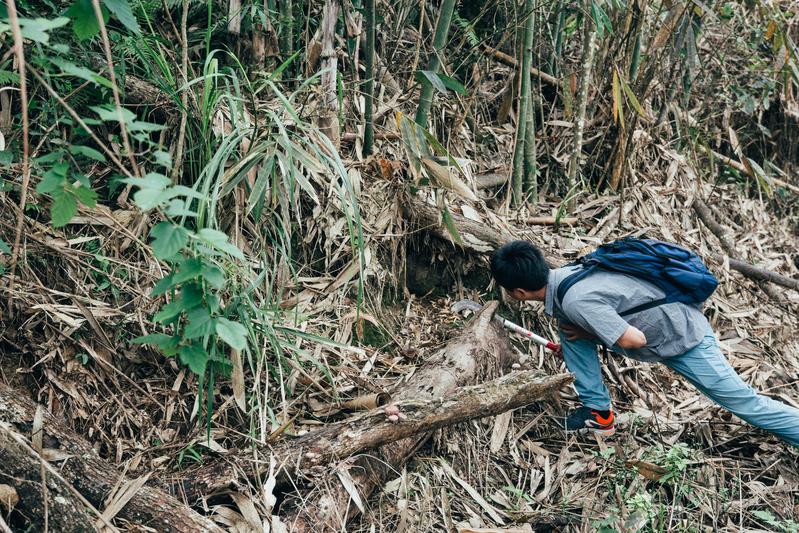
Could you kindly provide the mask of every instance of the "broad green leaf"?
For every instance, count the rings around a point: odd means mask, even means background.
[[[189,345],[181,347],[179,351],[180,360],[184,364],[188,366],[191,371],[200,376],[204,375],[206,366],[209,356],[200,344],[195,342]]]
[[[85,67],[79,66],[59,58],[52,58],[51,56],[50,61],[61,69],[66,74],[74,76],[84,80],[104,86],[108,88],[112,88],[111,82],[106,78]]]
[[[161,279],[156,282],[150,295],[151,297],[155,297],[160,295],[175,287],[174,277],[175,273],[173,272]]]
[[[246,347],[247,341],[247,332],[245,328],[237,322],[231,321],[222,317],[218,317],[216,323],[216,331],[220,338],[231,347],[241,352]]]
[[[201,306],[206,295],[202,287],[197,283],[185,283],[181,290],[181,298],[184,303],[184,308],[187,310],[192,309],[196,307]]]
[[[170,201],[164,210],[167,216],[176,218],[179,217],[187,217],[192,218],[197,216],[197,212],[190,210],[186,208],[186,202],[183,200],[175,198]]]
[[[20,18],[19,21],[20,27],[23,38],[38,42],[44,44],[48,44],[50,35],[49,34],[50,31],[61,27],[68,23],[70,19],[63,17],[59,17],[54,19],[34,18],[36,19]]]
[[[0,240],[0,253],[9,254],[11,254],[12,251],[10,247],[6,242],[1,239]]]
[[[186,309],[182,298],[178,298],[161,308],[153,317],[153,321],[157,323],[163,323],[170,322]]]
[[[53,227],[57,228],[65,226],[77,212],[77,202],[76,198],[72,193],[62,189],[57,189],[52,192],[53,200],[50,207],[51,221]]]
[[[69,169],[69,163],[58,163],[45,173],[42,179],[36,187],[36,191],[41,194],[47,193],[51,193],[62,186],[67,176]]]
[[[169,259],[175,256],[185,246],[188,241],[189,233],[185,228],[176,224],[168,222],[161,222],[152,228],[150,235],[153,239],[152,246],[155,256],[160,259]]]
[[[153,209],[160,206],[171,199],[175,196],[175,192],[169,189],[165,190],[151,189],[140,189],[134,193],[133,198],[135,203],[141,210],[146,211]]]
[[[101,162],[106,162],[105,156],[99,151],[93,148],[87,146],[81,145],[70,145],[69,149],[70,153],[82,155]]]
[[[442,80],[439,75],[432,71],[424,70],[419,70],[416,77],[420,81],[427,79],[432,86],[439,92],[445,94],[447,90],[446,86]]]
[[[42,164],[60,161],[63,157],[65,153],[63,150],[56,150],[54,151],[39,157],[35,158],[33,161],[38,164]]]
[[[207,228],[202,228],[196,235],[198,239],[218,250],[226,253],[238,259],[243,260],[246,258],[239,248],[228,242],[228,236],[224,233],[220,231]]]
[[[74,187],[70,185],[67,187],[67,191],[72,194],[84,205],[88,207],[92,208],[96,206],[97,194],[93,189],[82,186]]]
[[[213,333],[215,324],[207,308],[199,307],[194,309],[187,314],[187,318],[188,322],[184,330],[184,337],[187,339],[192,339],[204,337]]]
[[[131,342],[134,344],[147,344],[160,347],[162,344],[166,344],[167,342],[171,342],[172,336],[164,334],[158,333],[135,337]]]
[[[151,172],[140,178],[126,178],[119,181],[138,187],[141,189],[153,189],[161,191],[172,184],[171,180],[166,176],[159,173]]]
[[[202,260],[198,258],[189,258],[184,260],[178,265],[177,270],[173,275],[172,283],[175,285],[185,282],[185,281],[197,278],[202,272],[203,264]]]
[[[119,122],[119,117],[118,112],[115,106],[111,104],[106,104],[101,106],[89,106],[90,109],[98,114],[102,121]],[[122,107],[121,109],[123,121],[129,126],[136,118],[133,112],[126,108]]]
[[[453,77],[441,74],[438,75],[445,87],[459,94],[466,94],[467,91],[464,85],[459,81]]]
[[[99,26],[91,0],[76,0],[64,14],[73,21],[73,31],[80,41],[94,37],[99,31]],[[108,22],[108,11],[101,6],[104,22]]]
[[[762,167],[752,159],[744,157],[744,162],[748,168],[749,168],[756,179],[759,187],[764,190],[768,198],[772,198],[773,194],[772,181],[770,176],[768,176]]]
[[[155,163],[166,168],[170,168],[172,165],[172,160],[171,155],[167,152],[162,150],[158,150],[152,153],[155,159]]]
[[[130,31],[135,34],[140,34],[141,30],[133,12],[127,0],[103,0],[103,3],[114,16]]]
[[[223,271],[218,267],[212,264],[204,263],[203,266],[202,276],[213,288],[218,289],[224,288],[225,278]]]
[[[132,342],[135,344],[147,344],[158,347],[166,356],[174,356],[177,352],[181,338],[180,336],[173,336],[162,334],[151,334],[135,338]]]

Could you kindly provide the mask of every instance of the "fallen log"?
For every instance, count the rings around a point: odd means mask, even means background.
[[[13,487],[18,498],[13,509],[24,518],[25,523],[16,525],[35,531],[96,532],[95,518],[75,495],[72,488],[58,476],[42,468],[42,459],[31,449],[27,448],[17,441],[13,432],[0,423],[0,481]]]
[[[757,267],[749,263],[720,254],[710,254],[710,257],[715,261],[722,264],[727,260],[730,268],[737,271],[748,278],[758,281],[768,281],[784,287],[799,291],[799,279],[795,279],[778,273],[773,271]]]
[[[518,61],[514,57],[494,48],[484,45],[483,48],[491,57],[500,63],[515,69],[518,68]],[[549,74],[533,67],[530,67],[530,74],[538,78],[549,85],[560,88],[561,84],[560,80]]]
[[[495,301],[485,307],[462,333],[430,358],[427,363],[412,375],[402,389],[393,393],[393,397],[399,402],[409,400],[419,401],[451,396],[456,389],[487,375],[497,374],[513,360],[512,354],[507,336],[492,319],[497,306]],[[346,521],[359,511],[350,507],[352,491],[357,491],[358,505],[386,480],[390,473],[399,471],[431,434],[425,433],[385,445],[352,464],[342,464],[352,482],[347,484],[349,490],[341,483],[332,483],[330,491],[318,491],[300,502],[300,508],[285,520],[296,532],[315,531],[334,531],[347,530]]]
[[[727,229],[722,225],[716,221],[709,207],[701,199],[695,198],[692,206],[698,217],[704,224],[719,240],[723,249],[731,259],[738,259],[738,253],[734,243]],[[765,281],[757,281],[758,286],[773,300],[779,301],[783,298]]]
[[[508,182],[508,173],[487,173],[487,174],[474,175],[474,185],[478,190],[491,188],[503,185]]]
[[[539,371],[523,371],[508,374],[484,384],[458,388],[446,397],[437,397],[430,399],[408,399],[391,404],[401,413],[402,419],[396,423],[388,420],[384,409],[375,409],[340,422],[328,424],[321,429],[292,440],[286,439],[272,446],[259,446],[259,455],[265,457],[272,456],[281,468],[276,474],[276,485],[286,485],[291,480],[345,458],[397,441],[467,421],[501,414],[539,400],[547,393],[570,383],[572,379],[570,373],[543,377]],[[247,472],[253,455],[252,450],[236,450],[225,456],[222,462],[212,463],[188,472],[180,487],[190,501],[202,495],[208,496],[238,486],[237,472]]]
[[[57,450],[61,459],[53,461],[63,479],[95,507],[101,510],[108,495],[117,485],[129,483],[112,464],[100,457],[91,444],[73,431],[63,422],[45,410],[43,417],[43,438],[48,448]],[[188,533],[201,531],[222,533],[222,529],[211,521],[157,488],[143,485],[119,512],[119,516],[130,522],[147,526],[161,532]],[[0,420],[22,435],[29,435],[37,408],[35,403],[7,385],[0,383]]]
[[[529,224],[534,225],[553,225],[557,224],[564,225],[576,225],[579,221],[579,217],[562,217],[559,219],[554,216],[540,216],[536,217],[530,217],[525,221]]]

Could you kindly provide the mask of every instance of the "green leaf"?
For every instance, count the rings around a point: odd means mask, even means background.
[[[94,37],[99,31],[99,26],[91,0],[77,0],[66,10],[65,15],[73,20],[73,30],[76,36],[80,41]],[[108,21],[108,11],[101,6],[104,22]]]
[[[170,200],[169,204],[165,207],[165,213],[170,217],[183,217],[183,216],[191,218],[196,217],[197,213],[186,208],[186,202],[183,200],[175,198],[175,199]]]
[[[218,250],[226,253],[238,259],[243,260],[246,258],[239,248],[228,242],[228,236],[224,233],[220,231],[207,228],[202,228],[196,235],[198,239]]]
[[[432,86],[439,92],[444,94],[448,91],[446,86],[438,74],[432,71],[426,70],[418,70],[416,76],[419,81],[424,81],[422,80],[427,79]]]
[[[133,12],[127,0],[104,0],[103,3],[114,16],[130,31],[135,34],[140,34],[141,30]]]
[[[462,243],[462,240],[457,229],[457,227],[451,214],[446,206],[444,206],[442,212],[442,221],[452,237],[454,242],[460,244]]]
[[[184,330],[184,338],[191,339],[200,338],[209,335],[214,332],[215,323],[207,309],[203,307],[198,307],[187,314],[188,323]]]
[[[79,66],[56,57],[50,57],[50,61],[61,69],[63,73],[77,77],[96,84],[104,86],[108,88],[112,88],[111,82],[106,78],[85,67]]]
[[[201,285],[197,283],[186,283],[181,290],[181,298],[184,303],[184,309],[189,310],[202,305],[206,295]]]
[[[169,322],[178,316],[185,308],[184,302],[182,298],[179,298],[174,300],[160,309],[159,312],[154,315],[153,321],[157,323],[165,323]]]
[[[54,228],[64,227],[77,212],[77,201],[75,196],[69,192],[63,189],[57,189],[52,192],[53,200],[50,207],[51,221]]]
[[[202,273],[203,278],[215,289],[223,289],[225,282],[224,272],[220,268],[215,265],[204,262]]]
[[[175,256],[188,242],[189,234],[185,228],[176,224],[168,222],[161,222],[152,228],[149,235],[154,239],[152,245],[154,254],[157,258],[166,260]]]
[[[165,293],[170,290],[176,286],[174,279],[175,273],[173,272],[156,282],[150,295],[151,297],[155,297]]]
[[[1,239],[0,240],[0,253],[9,254],[11,254],[12,251],[10,247],[6,242]]]
[[[246,347],[247,341],[247,332],[245,328],[237,322],[231,321],[222,317],[218,317],[216,323],[216,332],[222,340],[234,349],[241,351]]]
[[[61,27],[65,25],[69,22],[69,18],[60,17],[53,19],[36,18],[34,19],[20,18],[19,22],[23,38],[35,41],[44,44],[48,44],[50,35],[49,34],[50,31]]]
[[[70,153],[75,154],[82,155],[100,162],[106,162],[106,158],[102,153],[95,149],[87,146],[81,145],[70,145],[69,149]]]
[[[112,122],[119,122],[119,115],[115,106],[111,104],[106,104],[101,106],[89,106],[90,109],[98,114],[101,120]],[[129,126],[136,118],[135,114],[127,108],[122,107],[121,109],[123,121]]]
[[[65,152],[62,150],[56,150],[54,151],[39,157],[35,158],[33,161],[38,164],[42,164],[54,162],[58,161],[64,156]]]
[[[200,344],[196,342],[180,348],[179,353],[181,362],[188,366],[191,371],[198,375],[202,376],[205,372],[206,366],[209,356]]]
[[[67,176],[69,169],[69,163],[58,163],[45,173],[42,179],[36,187],[36,191],[41,194],[48,193],[52,193],[57,189],[61,188]]]
[[[83,186],[75,187],[71,185],[67,187],[67,191],[72,194],[84,205],[91,208],[96,207],[97,193],[93,189]]]
[[[644,120],[649,121],[650,119],[649,117],[643,109],[634,93],[625,80],[623,76],[619,76],[619,80],[624,91],[631,105],[635,110]]]
[[[172,164],[172,160],[171,155],[167,152],[162,150],[158,150],[152,153],[155,159],[155,163],[166,168],[171,168]]]
[[[158,333],[135,337],[131,342],[134,344],[146,344],[156,346],[160,346],[169,342],[171,342],[173,337],[169,335]]]
[[[197,278],[202,272],[203,262],[197,258],[188,258],[181,262],[177,268],[177,270],[172,276],[172,284],[176,285],[185,282],[185,281]]]

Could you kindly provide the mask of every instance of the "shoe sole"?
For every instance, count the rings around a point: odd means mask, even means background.
[[[583,435],[593,433],[597,434],[603,437],[609,437],[615,434],[615,427],[605,429],[597,428],[589,428],[587,427],[574,430],[565,430],[566,433],[575,433]]]

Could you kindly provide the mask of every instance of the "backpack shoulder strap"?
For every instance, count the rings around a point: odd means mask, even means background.
[[[590,274],[598,266],[594,263],[582,263],[582,268],[570,274],[559,283],[556,295],[557,301],[562,305],[563,298],[569,289],[575,284]]]

